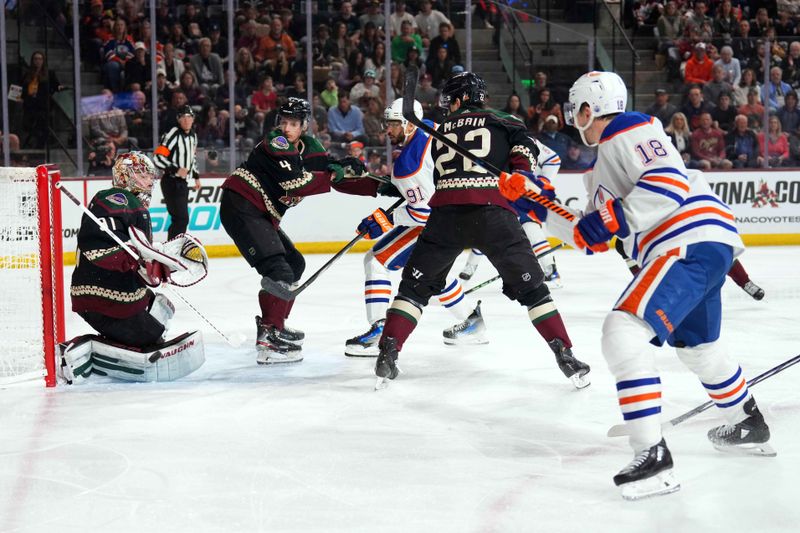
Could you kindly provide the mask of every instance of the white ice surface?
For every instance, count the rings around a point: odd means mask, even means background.
[[[129,531],[133,532],[230,531],[415,531],[458,532],[797,531],[800,523],[800,404],[800,364],[756,386],[754,392],[771,427],[778,458],[734,457],[715,452],[704,436],[708,428],[721,422],[713,409],[681,425],[667,436],[683,489],[674,495],[633,503],[622,501],[610,478],[632,458],[625,440],[605,438],[608,427],[621,421],[611,377],[599,352],[601,319],[629,279],[624,265],[614,253],[586,258],[574,252],[557,253],[565,288],[553,293],[581,358],[592,365],[593,385],[579,392],[561,375],[547,346],[532,328],[523,309],[500,294],[498,284],[479,291],[491,341],[486,347],[444,347],[440,331],[454,322],[444,309],[430,306],[400,357],[403,374],[384,391],[374,392],[373,360],[343,357],[344,340],[366,329],[361,255],[347,255],[300,297],[289,324],[307,331],[303,363],[283,367],[257,367],[253,348],[258,276],[240,259],[213,260],[208,280],[183,294],[224,330],[249,335],[245,346],[232,350],[180,304],[172,333],[200,327],[207,340],[207,363],[193,375],[174,383],[130,384],[94,377],[85,385],[46,390],[37,383],[0,389],[0,531]],[[729,281],[724,288],[724,336],[750,378],[800,352],[798,247],[751,248],[742,259],[754,279],[766,289],[767,299],[757,303]],[[664,388],[664,414],[671,418],[707,400],[702,388],[667,348],[658,355]],[[90,331],[76,315],[68,317],[68,335]],[[310,255],[306,277],[328,258]],[[479,282],[494,274],[485,262],[474,278]]]

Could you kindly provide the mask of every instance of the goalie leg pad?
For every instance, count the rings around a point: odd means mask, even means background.
[[[92,341],[95,336],[91,335],[83,335],[64,343],[59,344],[57,348],[58,360],[56,371],[58,380],[62,380],[68,384],[74,384],[81,383],[91,375],[93,370],[92,353],[93,346]]]
[[[113,344],[103,339],[94,339],[93,344],[93,353],[94,373],[105,375],[125,381],[144,382],[156,382],[172,381],[186,376],[202,366],[205,361],[203,339],[200,331],[183,334],[162,344],[144,349],[139,349]]]

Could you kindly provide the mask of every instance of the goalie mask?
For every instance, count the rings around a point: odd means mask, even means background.
[[[136,195],[145,207],[149,206],[152,191],[156,177],[156,169],[150,158],[143,153],[138,151],[133,151],[117,157],[112,170],[112,183],[114,187],[126,189]]]

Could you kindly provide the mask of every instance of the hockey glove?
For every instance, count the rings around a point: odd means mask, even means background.
[[[357,233],[367,233],[367,239],[376,239],[388,231],[393,228],[393,220],[391,214],[387,214],[385,210],[380,207],[369,216],[363,219],[357,228]]]
[[[527,222],[527,220],[522,220],[524,217],[541,224],[546,221],[549,210],[539,203],[524,197],[520,197],[516,202],[510,202],[511,206],[517,213],[521,220],[521,223]]]
[[[331,179],[332,183],[337,184],[341,183],[345,178],[345,172],[343,167],[337,163],[331,163],[327,165],[327,169],[331,174]]]
[[[574,230],[574,239],[577,246],[582,249],[587,247],[595,252],[603,252],[608,250],[607,242],[615,235],[624,238],[630,234],[630,230],[626,221],[620,199],[608,200],[600,210],[591,212],[580,219]]]
[[[154,288],[160,286],[162,282],[166,282],[169,281],[170,270],[167,266],[154,260],[150,260],[145,262],[139,269],[139,274],[147,285]]]
[[[504,197],[513,202],[523,196],[528,191],[551,200],[555,199],[555,192],[554,188],[548,179],[542,176],[538,176],[529,172],[520,171],[512,173],[501,173],[498,185],[500,192]]]

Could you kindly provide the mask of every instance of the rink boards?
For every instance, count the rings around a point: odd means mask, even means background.
[[[747,245],[800,244],[800,171],[767,171],[758,170],[704,173],[715,192],[733,209],[739,229]],[[388,207],[393,199],[350,196],[334,192],[329,194],[305,198],[301,203],[288,211],[281,225],[303,253],[328,253],[337,251],[355,235],[355,228],[361,219],[378,207]],[[228,256],[238,254],[220,222],[219,201],[225,176],[207,176],[202,179],[203,186],[197,191],[190,189],[189,198],[190,222],[188,230],[205,244],[211,256]],[[582,209],[587,202],[580,172],[563,172],[556,177],[555,185],[559,201],[575,209]],[[80,210],[66,201],[63,205],[63,221],[65,262],[74,262],[74,253],[81,214]],[[166,240],[169,219],[160,188],[156,186],[150,208],[155,241]],[[67,181],[69,189],[86,203],[99,191],[110,187],[110,179],[78,178]],[[373,244],[369,241],[361,241],[353,251],[364,251]]]

